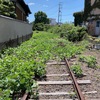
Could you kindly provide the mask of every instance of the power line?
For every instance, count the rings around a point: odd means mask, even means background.
[[[62,20],[62,2],[59,3],[58,16],[58,25],[60,25]]]
[[[44,11],[48,11],[52,10],[58,6],[56,5],[52,6],[50,8],[44,9]]]
[[[69,16],[74,14],[67,14],[65,15],[61,15],[64,16]]]

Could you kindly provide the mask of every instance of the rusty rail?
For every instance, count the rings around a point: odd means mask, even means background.
[[[65,58],[66,65],[68,70],[73,82],[73,87],[74,85],[75,90],[77,93],[78,99],[81,100],[85,100],[84,96],[81,91],[76,79],[75,78],[75,77],[71,70],[70,71],[70,67],[67,59]]]
[[[25,93],[21,99],[22,100],[27,100],[27,98],[29,94],[27,93]]]
[[[81,91],[76,79],[74,75],[70,69],[70,67],[67,59],[65,57],[65,61],[67,69],[68,70],[73,82],[73,87],[74,85],[75,90],[77,93],[78,99],[81,100],[85,100],[84,96]],[[21,99],[22,100],[27,100],[29,94],[27,93],[25,93]]]

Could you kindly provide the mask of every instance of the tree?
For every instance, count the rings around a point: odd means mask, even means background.
[[[42,12],[43,11],[38,11],[38,12],[34,14],[35,20],[33,23],[33,30],[44,31],[46,29],[46,25],[49,24],[49,19],[47,17],[46,13]]]
[[[46,13],[42,12],[43,11],[38,11],[38,12],[34,14],[35,19],[34,23],[36,24],[37,23],[49,24],[49,19],[47,17]]]
[[[82,11],[80,12],[76,12],[73,14],[74,18],[74,22],[75,26],[79,25],[83,22],[83,18],[84,12]]]
[[[2,15],[7,16],[12,18],[16,18],[15,9],[14,3],[9,0],[0,0],[0,15]]]

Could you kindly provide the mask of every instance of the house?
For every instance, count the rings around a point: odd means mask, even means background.
[[[31,24],[27,22],[27,18],[29,14],[31,14],[30,10],[27,4],[25,4],[24,0],[10,0],[10,1],[9,5],[11,3],[12,4],[11,7],[13,4],[11,2],[15,3],[14,4],[12,11],[11,13],[13,13],[17,15],[18,16],[14,17],[10,16],[10,13],[9,16],[6,15],[8,14],[2,14],[1,12],[0,17],[0,49],[6,48],[10,47],[8,46],[14,47],[31,38],[33,33],[32,30],[32,26]],[[3,6],[4,10],[6,9]],[[6,2],[5,6],[7,4]],[[10,9],[10,6],[8,6],[9,7]],[[7,2],[9,2],[8,0]],[[8,11],[7,9],[6,13],[7,11]],[[9,13],[11,12],[8,12]]]
[[[100,0],[85,0],[85,7],[84,14],[86,18],[86,20],[88,23],[88,30],[89,34],[93,35],[94,36],[100,36]]]
[[[27,4],[25,4],[24,0],[10,0],[14,3],[15,7],[15,12],[17,16],[17,18],[16,19],[24,21],[27,21],[27,18],[30,13],[31,15],[31,12]]]
[[[57,24],[56,19],[52,18],[49,18],[50,22],[50,25],[56,25]]]

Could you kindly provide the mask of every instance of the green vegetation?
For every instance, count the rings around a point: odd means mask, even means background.
[[[96,68],[96,58],[93,56],[80,56],[79,59],[79,61],[85,62],[89,65],[87,66],[91,68]]]
[[[77,26],[76,28],[74,25],[68,24],[63,24],[63,25],[59,27],[60,26],[55,26],[50,28],[48,31],[53,33],[61,35],[59,36],[62,37],[70,41],[74,42],[81,41],[87,37],[87,35],[86,28]]]
[[[96,37],[88,36],[88,40],[94,44],[99,44],[100,42],[100,38]]]
[[[89,17],[93,16],[93,20],[95,20],[99,19],[99,15],[95,15],[93,14],[91,15],[90,13],[93,9],[98,8],[100,9],[100,0],[94,0],[94,2],[91,6],[91,2],[89,0],[85,0],[85,4],[84,13],[84,21],[86,21],[88,17]]]
[[[72,70],[76,77],[82,77],[83,75],[83,73],[80,65],[79,64],[75,64],[71,66],[71,70]]]
[[[83,11],[79,11],[81,12],[76,12],[73,14],[74,18],[74,24],[75,26],[80,25],[84,22],[83,21],[84,15],[83,17],[84,13]]]
[[[10,91],[8,90],[4,90],[0,89],[0,100],[11,100],[11,98],[9,98],[9,95]]]
[[[33,30],[43,31],[45,27],[45,24],[41,23],[38,23],[33,25]]]
[[[0,0],[0,14],[3,15],[14,18],[16,18],[15,9],[14,3],[9,0]]]
[[[5,93],[5,98],[9,97],[12,93],[12,95],[15,93],[24,91],[32,93],[32,88],[36,86],[36,83],[33,78],[40,78],[44,76],[45,74],[45,63],[50,59],[55,59],[60,60],[64,59],[64,57],[70,58],[80,53],[85,49],[87,42],[85,41],[81,41],[81,42],[76,44],[69,41],[63,38],[59,38],[61,37],[57,34],[55,34],[47,32],[40,32],[36,31],[33,36],[30,40],[23,43],[18,47],[14,48],[10,48],[1,52],[4,52],[0,54],[0,90],[1,92],[0,97],[1,95],[0,100],[2,100],[2,98],[4,98],[3,93]],[[11,100],[9,99],[4,99],[6,100]]]
[[[33,30],[44,31],[47,25],[45,24],[49,24],[49,19],[47,17],[46,13],[42,12],[43,11],[38,11],[38,12],[34,14],[35,20],[33,23]]]
[[[91,14],[91,11],[96,8],[99,8],[100,10],[100,0],[94,0],[94,2],[91,6],[91,1],[87,0],[85,0],[85,4],[84,11],[76,12],[72,15],[75,17],[74,22],[75,26],[79,25],[85,21],[87,21],[88,16],[89,17],[94,17],[91,19],[96,20],[100,19],[99,18],[99,15],[97,14],[93,15],[95,14]]]
[[[42,12],[43,11],[38,11],[38,12],[34,14],[35,19],[34,23],[41,23],[48,24],[49,23],[49,19],[47,17],[46,13]]]
[[[71,99],[75,99],[76,97],[76,92],[71,93],[69,94]]]
[[[98,69],[100,69],[100,66],[97,66]]]

